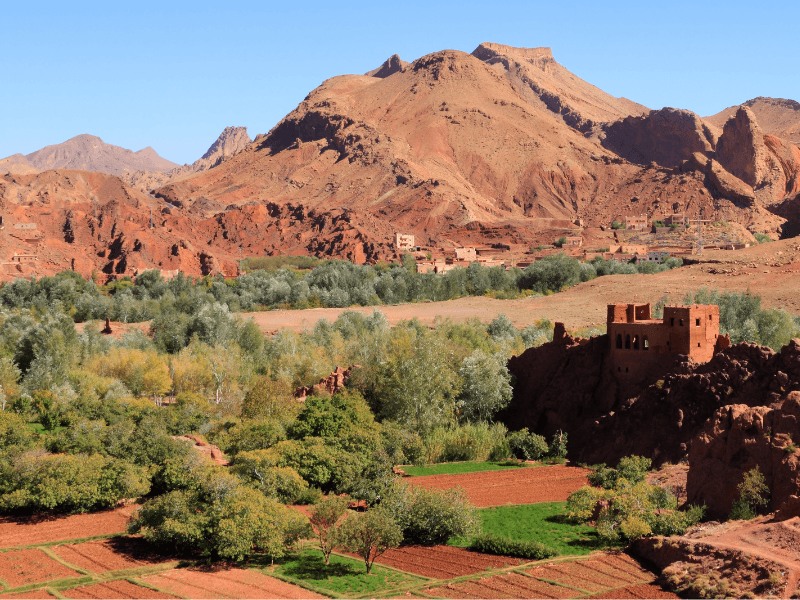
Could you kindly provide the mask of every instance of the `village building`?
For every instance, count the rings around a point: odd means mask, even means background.
[[[404,234],[397,232],[399,233],[395,233],[394,240],[394,244],[397,250],[411,250],[415,248],[415,236],[412,234]]]
[[[647,215],[643,214],[644,215],[632,216],[624,216],[626,229],[642,230],[650,228],[649,221]]]
[[[610,365],[614,375],[619,379],[635,381],[643,379],[650,373],[659,370],[672,359],[684,354],[697,362],[708,362],[716,353],[729,345],[729,338],[719,336],[719,306],[713,305],[665,306],[662,319],[652,319],[650,304],[609,304],[607,308],[607,331],[610,342]]]
[[[581,247],[583,241],[581,236],[566,236],[563,246],[572,246]]]
[[[650,262],[660,262],[671,257],[671,253],[669,251],[657,250],[648,250],[646,260]]]
[[[469,261],[473,262],[477,260],[477,255],[475,247],[464,247],[458,248],[457,246],[454,250],[455,259],[459,261]]]
[[[678,226],[689,227],[689,217],[682,213],[675,213],[668,216],[663,220],[666,227],[674,226]]]

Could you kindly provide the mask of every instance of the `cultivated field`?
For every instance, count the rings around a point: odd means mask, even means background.
[[[513,558],[483,554],[452,546],[410,546],[391,550],[378,559],[372,575],[366,576],[361,559],[335,553],[329,566],[324,566],[314,542],[306,542],[299,553],[273,563],[257,560],[235,567],[228,565],[208,566],[189,557],[161,556],[139,538],[124,535],[125,522],[135,506],[101,513],[44,519],[16,520],[4,517],[0,523],[0,598],[314,598],[333,597],[548,598],[611,597],[628,598],[676,598],[654,584],[655,576],[620,551],[593,552],[588,556],[566,556],[534,562]],[[461,484],[479,506],[559,501],[586,482],[586,470],[572,467],[546,466],[533,468],[408,478],[413,484],[441,488]]]

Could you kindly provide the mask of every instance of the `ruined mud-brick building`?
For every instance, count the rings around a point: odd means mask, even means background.
[[[662,319],[652,319],[650,304],[609,304],[607,315],[607,331],[610,343],[610,364],[613,374],[619,379],[636,381],[657,369],[672,356],[685,355],[700,363],[708,362],[714,354],[728,345],[728,339],[719,337],[719,307],[715,305],[665,306]]]

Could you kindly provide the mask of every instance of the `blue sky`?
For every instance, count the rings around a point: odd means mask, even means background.
[[[267,131],[327,77],[373,69],[395,52],[408,61],[441,49],[471,51],[484,40],[524,47],[551,46],[556,60],[580,77],[614,95],[624,96],[653,108],[668,106],[688,109],[705,116],[760,95],[800,99],[800,77],[797,72],[796,25],[800,18],[800,2],[745,3],[741,2],[491,2],[272,2],[106,2],[11,2],[2,4],[0,92],[0,158],[18,152],[25,154],[85,132],[99,136],[106,142],[136,150],[152,145],[163,157],[179,163],[195,161],[227,125],[246,125],[251,136]]]

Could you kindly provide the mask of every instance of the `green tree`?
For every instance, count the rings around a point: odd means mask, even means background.
[[[498,411],[509,405],[512,395],[511,378],[504,360],[498,355],[488,355],[480,350],[475,350],[471,355],[465,358],[459,371],[463,384],[459,403],[463,417],[467,420],[476,420],[489,422]]]
[[[762,474],[758,465],[744,474],[743,481],[738,485],[739,496],[733,505],[729,519],[733,520],[740,519],[754,519],[759,508],[767,505],[770,491],[763,473]]]
[[[381,411],[384,417],[395,420],[421,434],[440,424],[451,422],[454,417],[455,399],[459,383],[457,374],[452,367],[452,356],[450,350],[437,334],[423,334],[418,336],[409,352],[396,356],[385,363],[381,368],[375,396],[381,399]]]
[[[290,430],[290,435],[295,439],[304,439],[308,437],[322,438],[326,444],[341,448],[348,452],[368,453],[378,446],[380,426],[375,422],[373,414],[363,397],[356,391],[341,391],[332,396],[321,394],[307,397],[302,410]]]
[[[331,495],[326,499],[316,504],[311,513],[309,520],[319,539],[320,546],[325,564],[329,564],[330,556],[338,541],[336,527],[342,517],[347,513],[349,498],[345,496],[339,497]]]
[[[402,530],[390,513],[379,507],[362,514],[350,515],[338,529],[336,537],[338,544],[351,552],[358,554],[364,561],[367,573],[370,573],[375,559],[385,553],[388,549],[398,547],[403,540]]]

